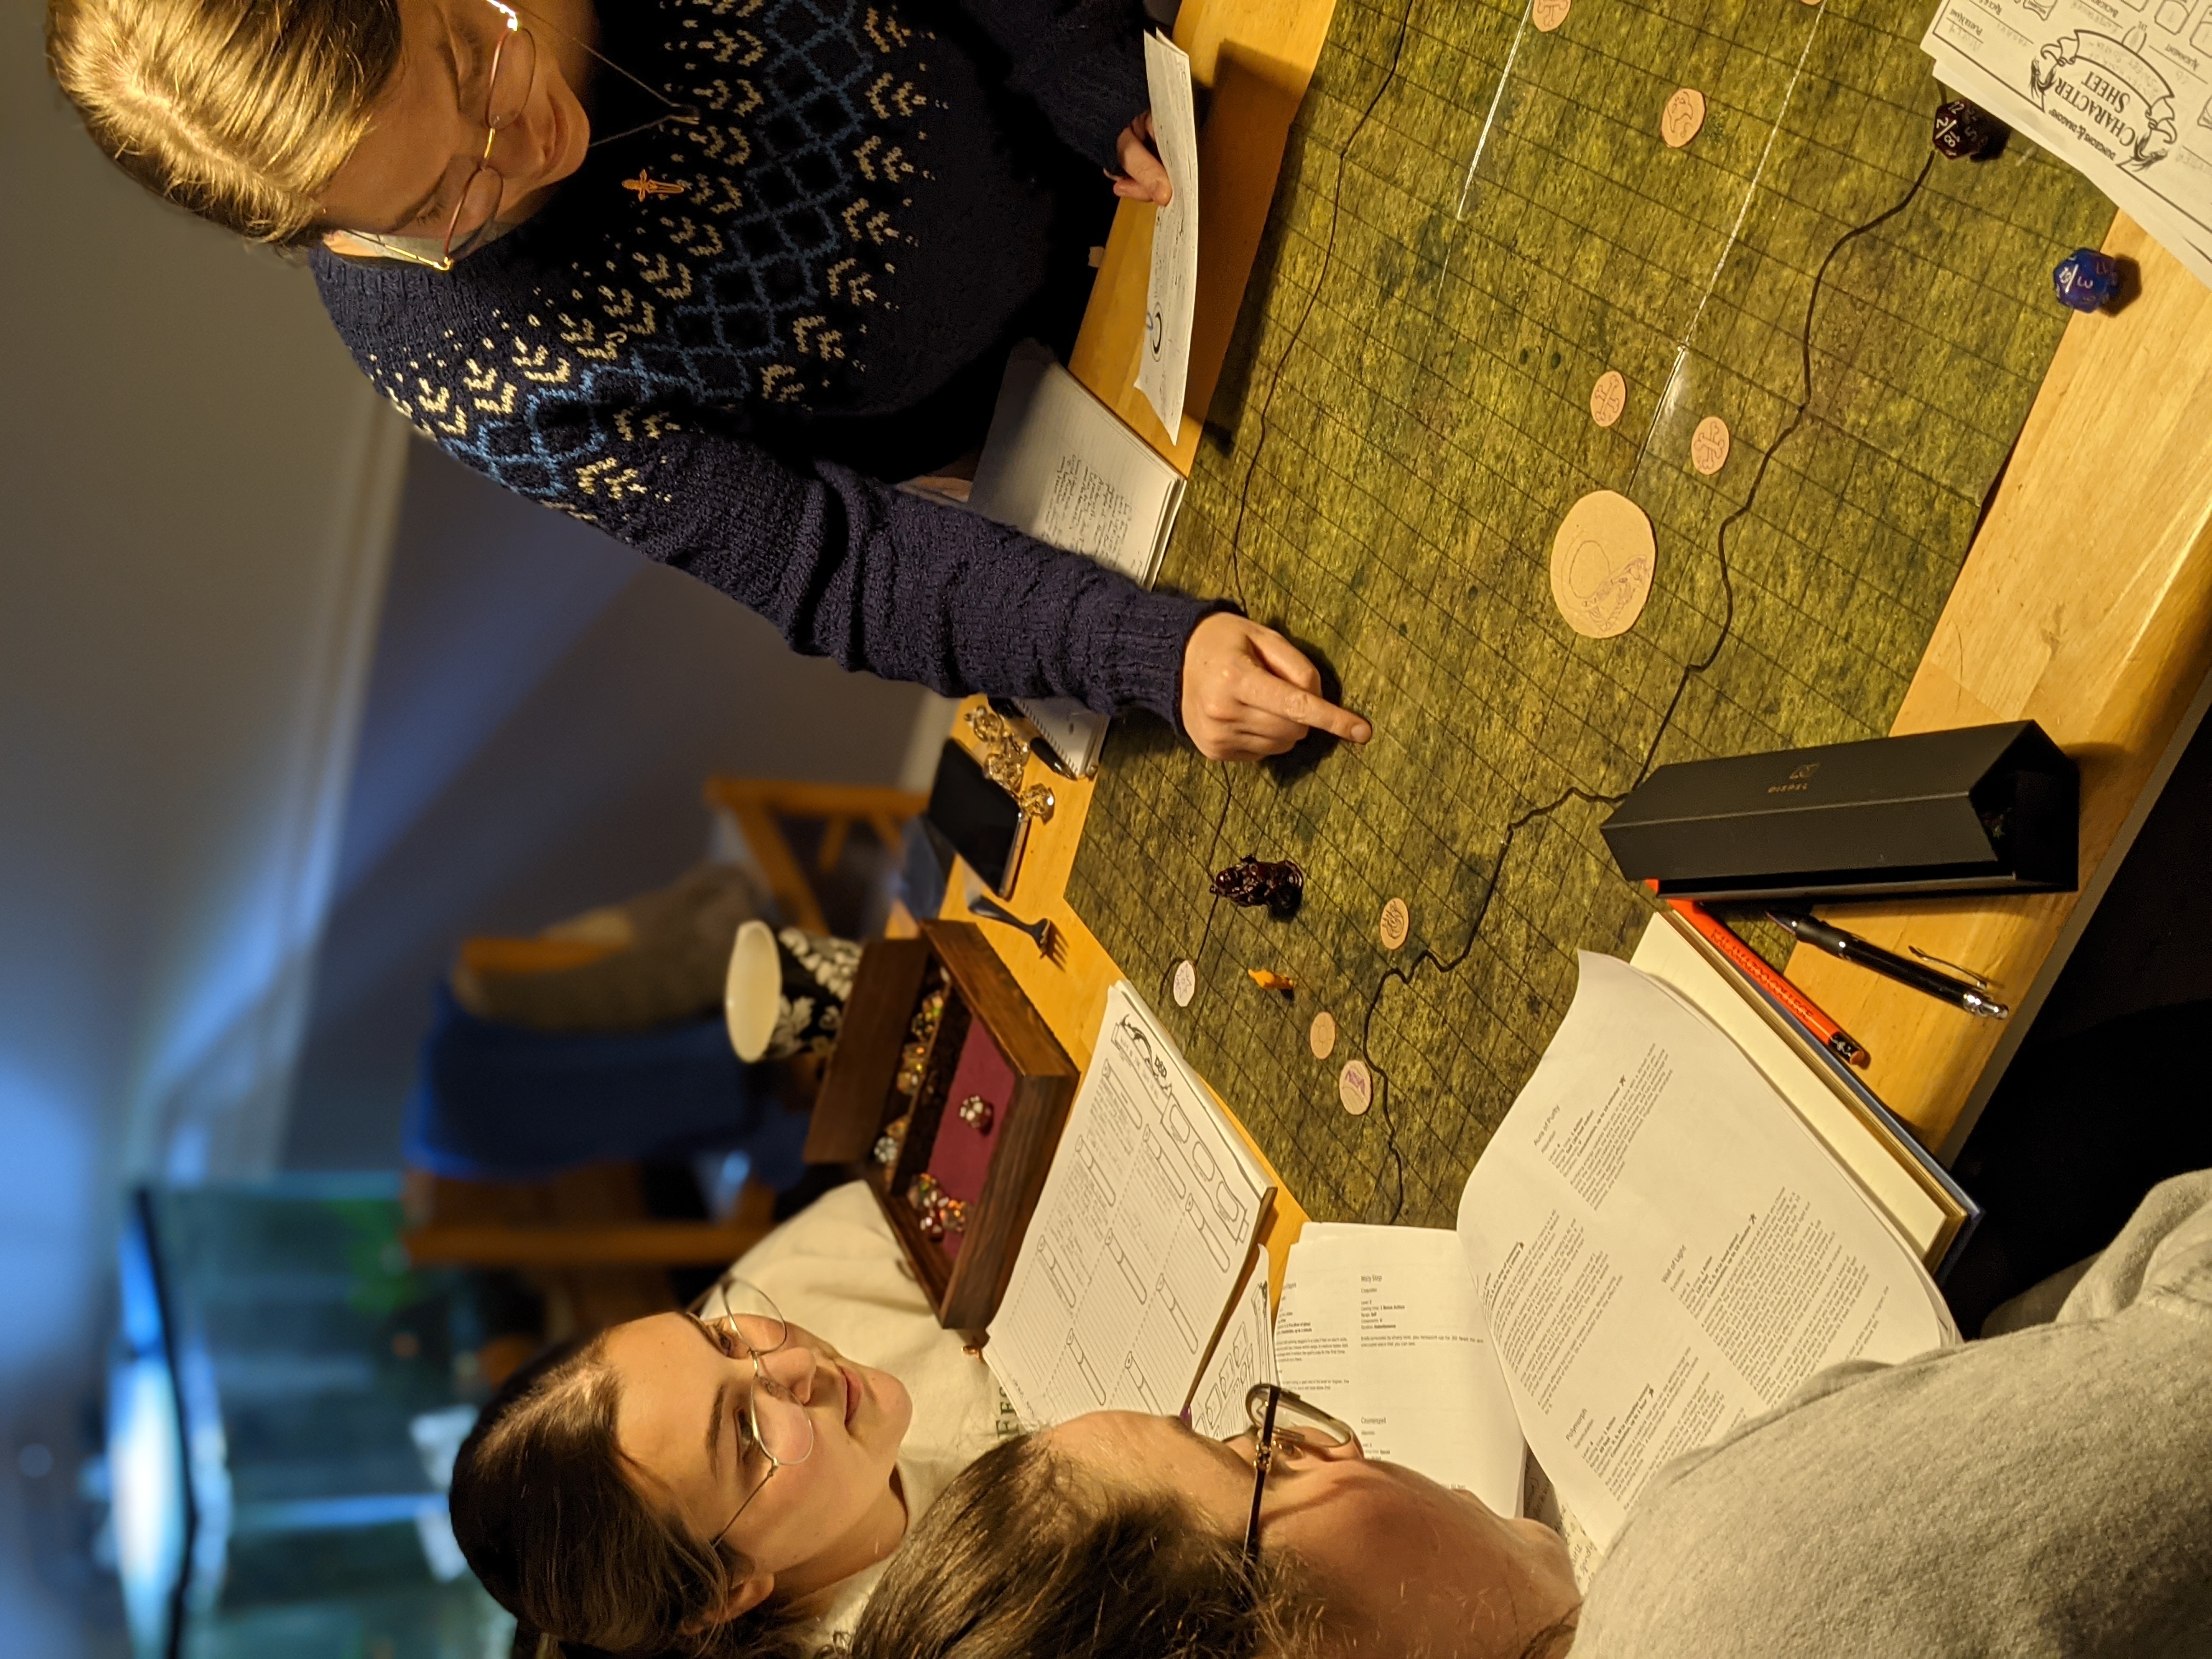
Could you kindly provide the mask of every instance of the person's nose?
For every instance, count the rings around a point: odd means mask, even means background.
[[[761,1358],[763,1372],[801,1405],[809,1403],[824,1370],[832,1363],[807,1346],[793,1342]]]

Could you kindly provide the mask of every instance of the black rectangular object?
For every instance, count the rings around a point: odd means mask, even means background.
[[[981,764],[957,742],[949,738],[944,744],[923,817],[926,828],[949,865],[955,853],[1000,897],[1010,899],[1026,837],[1027,822],[1014,797],[989,779]]]
[[[1622,872],[1634,881],[1656,879],[1662,896],[1741,900],[2074,890],[2078,880],[2079,771],[2033,720],[2022,721],[1663,766],[1634,790],[1601,829]]]

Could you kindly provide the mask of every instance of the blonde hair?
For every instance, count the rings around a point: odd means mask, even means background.
[[[47,0],[46,40],[49,68],[101,149],[133,177],[161,197],[252,240],[288,245],[317,234],[319,198],[369,126],[371,109],[399,60],[400,21],[397,0]]]

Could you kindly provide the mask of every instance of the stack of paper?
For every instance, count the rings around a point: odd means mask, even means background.
[[[1180,437],[1195,302],[1199,216],[1196,121],[1189,58],[1164,36],[1154,32],[1146,35],[1145,46],[1154,142],[1171,185],[1171,200],[1155,216],[1147,296],[1146,338],[1134,380],[1173,441]]]
[[[1935,60],[1936,77],[2084,173],[2203,282],[2212,285],[2212,11],[2191,0],[2124,0],[2120,7],[2099,0],[1943,0],[1922,43]]]
[[[1465,1488],[1500,1515],[1520,1513],[1525,1446],[1459,1237],[1447,1229],[1309,1223],[1291,1251],[1275,1334],[1275,1356],[1282,1385],[1352,1425],[1367,1456],[1404,1465],[1445,1486]]]

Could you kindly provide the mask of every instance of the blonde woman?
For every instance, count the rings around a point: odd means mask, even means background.
[[[426,434],[511,489],[571,513],[769,616],[797,650],[945,690],[1073,696],[1103,711],[1150,708],[1219,759],[1278,753],[1315,727],[1364,742],[1367,724],[1325,701],[1315,668],[1287,641],[1217,603],[1142,590],[1092,563],[886,483],[945,464],[979,442],[1007,349],[1025,333],[1066,342],[1084,302],[1108,167],[1118,194],[1164,200],[1168,180],[1149,148],[1136,0],[49,0],[49,63],[101,149],[154,191],[253,240],[307,249],[326,307],[363,371]]]

